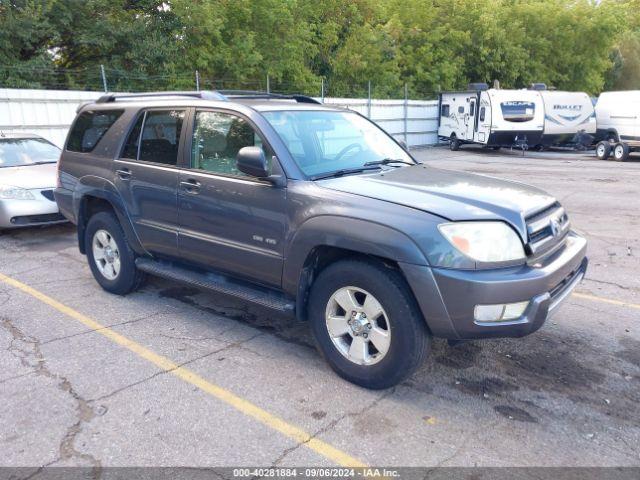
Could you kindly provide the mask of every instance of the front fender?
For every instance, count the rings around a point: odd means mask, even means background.
[[[306,259],[315,247],[328,246],[340,248],[364,254],[372,255],[400,262],[421,265],[428,265],[426,258],[416,243],[409,237],[403,233],[390,227],[370,221],[355,218],[330,215],[323,215],[306,220],[297,230],[285,250],[285,257],[282,286],[284,291],[295,296],[298,292],[298,286]]]

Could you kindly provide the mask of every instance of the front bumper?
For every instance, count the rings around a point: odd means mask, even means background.
[[[588,263],[586,256],[586,240],[572,232],[567,237],[565,246],[541,264],[490,270],[457,270],[402,264],[401,267],[412,289],[429,327],[435,336],[456,340],[499,337],[521,337],[537,331],[551,315],[555,313],[585,275]],[[476,305],[515,303],[529,300],[529,305],[521,317],[514,320],[495,322],[477,322],[474,318],[474,309]]]
[[[49,189],[34,189],[30,191],[34,198],[33,200],[0,200],[0,229],[6,229],[60,223],[68,221],[60,213],[57,205],[53,196],[53,188]]]

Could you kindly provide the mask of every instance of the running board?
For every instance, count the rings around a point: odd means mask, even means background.
[[[216,292],[228,295],[284,313],[293,312],[295,308],[295,303],[287,298],[280,292],[267,288],[236,280],[226,276],[209,272],[203,273],[169,263],[139,257],[136,261],[136,267],[144,272]]]

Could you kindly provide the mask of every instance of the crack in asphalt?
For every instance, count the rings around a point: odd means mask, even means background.
[[[104,400],[136,386],[149,381],[163,375],[174,372],[176,370],[197,361],[211,356],[233,348],[240,347],[244,343],[266,334],[262,332],[260,332],[255,335],[243,340],[231,343],[222,347],[178,364],[173,368],[166,370],[161,370],[147,377],[117,389],[109,393],[93,399],[89,400],[90,403],[93,403]]]
[[[393,387],[377,397],[370,403],[363,408],[355,412],[348,412],[338,417],[313,433],[305,440],[295,445],[284,450],[274,461],[271,466],[274,467],[278,466],[289,454],[303,446],[319,436],[331,430],[344,419],[349,418],[356,418],[375,408],[381,401],[393,395],[396,391],[397,387]]]
[[[76,439],[82,430],[84,424],[89,423],[96,415],[88,401],[77,392],[70,381],[65,376],[52,372],[46,364],[46,360],[41,350],[41,343],[36,337],[25,335],[9,318],[2,318],[1,326],[10,334],[12,338],[7,351],[21,362],[23,366],[31,369],[37,375],[55,381],[57,388],[71,396],[76,404],[76,421],[68,427],[58,446],[58,454],[55,460],[47,464],[47,466],[58,462],[75,458],[89,462],[92,466],[92,478],[100,478],[102,468],[101,461],[87,453],[83,453],[76,449],[75,444]]]

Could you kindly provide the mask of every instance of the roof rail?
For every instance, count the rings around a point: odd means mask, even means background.
[[[95,103],[106,103],[115,102],[120,99],[150,98],[159,97],[188,97],[199,98],[205,100],[227,101],[226,97],[216,91],[167,91],[165,92],[152,92],[130,93],[121,94],[109,93],[98,98]]]
[[[261,91],[243,90],[219,90],[216,92],[229,99],[237,98],[254,99],[273,99],[294,100],[299,103],[308,103],[319,104],[322,103],[309,96],[297,94],[292,94],[290,95],[273,93]]]

